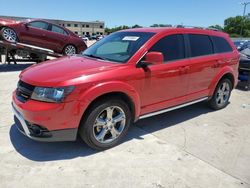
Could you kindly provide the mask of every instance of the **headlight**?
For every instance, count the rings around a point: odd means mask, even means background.
[[[62,101],[65,97],[73,91],[74,87],[75,86],[66,86],[68,87],[53,88],[39,87],[35,87],[35,88],[32,94],[31,99],[42,101],[49,102],[53,102],[57,103]]]

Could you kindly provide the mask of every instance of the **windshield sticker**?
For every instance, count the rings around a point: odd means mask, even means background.
[[[126,36],[121,40],[126,41],[136,41],[141,37],[133,36]]]

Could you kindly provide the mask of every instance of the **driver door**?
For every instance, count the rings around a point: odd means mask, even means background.
[[[178,34],[176,35],[171,35],[164,37],[154,44],[148,52],[152,51],[161,52],[164,56],[164,63],[162,64],[148,66],[146,71],[142,70],[144,75],[144,87],[142,93],[142,109],[141,113],[146,114],[151,112],[160,110],[186,102],[185,97],[183,96],[187,95],[188,90],[188,86],[189,80],[187,72],[189,65],[189,60],[185,58],[185,50],[184,39],[183,35]]]
[[[49,33],[47,29],[48,29],[49,25],[47,22],[39,21],[32,21],[34,22],[27,23],[24,30],[20,33],[20,38],[21,42],[32,45],[45,48],[49,48],[50,46],[48,42],[46,37]]]

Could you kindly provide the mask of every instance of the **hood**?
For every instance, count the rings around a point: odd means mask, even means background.
[[[10,19],[8,19],[0,18],[0,24],[3,25],[13,24],[17,23],[17,21]]]
[[[62,57],[58,59],[47,61],[30,67],[24,70],[20,75],[20,79],[32,85],[39,86],[46,86],[48,87],[70,85],[76,81],[79,83],[79,79],[85,81],[87,77],[114,69],[122,66],[122,64],[107,62],[100,60],[93,59],[87,58],[80,56],[65,56],[67,57]]]

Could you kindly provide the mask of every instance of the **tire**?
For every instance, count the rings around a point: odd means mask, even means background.
[[[8,27],[3,27],[1,30],[1,37],[6,41],[13,43],[17,42],[18,37],[17,36],[16,32],[12,29]]]
[[[73,55],[77,53],[77,50],[75,46],[70,44],[68,45],[67,45],[64,47],[63,54],[68,55]]]
[[[217,110],[225,108],[228,105],[230,96],[231,96],[231,92],[233,87],[232,86],[232,82],[228,79],[222,79],[218,84],[216,87],[216,88],[212,97],[208,102],[209,105],[212,109]]]
[[[92,148],[96,150],[103,150],[108,149],[117,145],[121,142],[122,138],[127,134],[129,127],[131,123],[131,113],[129,108],[126,103],[119,99],[114,99],[110,100],[101,100],[97,102],[89,108],[80,126],[79,133],[81,137],[86,144]]]

